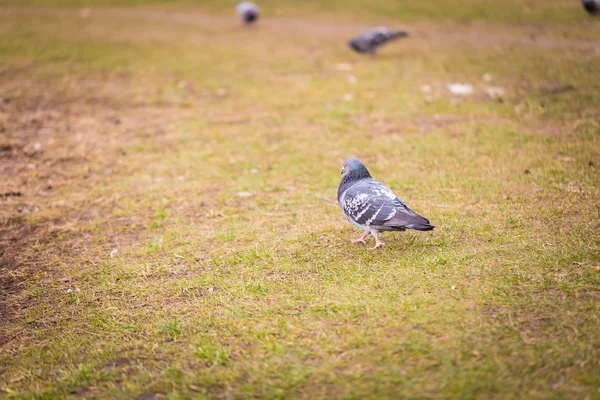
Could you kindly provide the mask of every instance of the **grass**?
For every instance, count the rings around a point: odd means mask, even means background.
[[[532,2],[462,1],[447,9],[409,0],[403,9],[387,2],[305,3],[293,14],[294,3],[263,3],[267,17],[254,29],[243,29],[229,13],[230,4],[211,2],[198,6],[190,3],[102,2],[6,2],[0,26],[1,149],[0,302],[0,395],[9,398],[245,398],[599,398],[600,392],[599,314],[600,194],[599,176],[600,98],[598,24],[570,1],[551,1],[542,9]],[[386,247],[375,252],[346,240],[360,234],[346,222],[334,201],[342,162],[350,154],[361,158],[373,173],[437,226],[433,232],[385,233]],[[345,40],[371,24],[401,25],[411,32],[411,39],[388,45],[377,58],[356,56],[345,47]],[[451,96],[445,85],[455,82],[474,84],[473,96]],[[501,100],[485,94],[490,85],[504,88]],[[80,8],[92,6],[88,16]]]

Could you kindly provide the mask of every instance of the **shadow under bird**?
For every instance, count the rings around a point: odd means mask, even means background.
[[[258,19],[260,15],[259,8],[256,4],[248,1],[245,1],[238,4],[236,8],[236,11],[241,20],[246,24],[251,24],[255,23]]]
[[[400,38],[407,37],[408,33],[404,31],[391,31],[385,27],[379,27],[363,33],[353,39],[349,40],[348,45],[354,50],[361,53],[366,53],[375,54],[377,49],[384,44],[390,41]]]
[[[600,11],[600,0],[581,0],[581,3],[584,9],[589,13],[594,15],[599,13]]]
[[[352,225],[364,231],[363,235],[359,238],[351,240],[352,243],[364,243],[369,233],[374,236],[376,243],[374,249],[385,245],[379,239],[378,234],[384,231],[403,231],[409,229],[424,231],[434,230],[434,226],[425,218],[412,211],[409,207],[384,184],[373,179],[365,166],[357,158],[347,158],[341,171],[343,177],[338,188],[338,202],[345,216]]]

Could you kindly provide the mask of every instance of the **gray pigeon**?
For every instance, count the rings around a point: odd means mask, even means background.
[[[364,243],[370,232],[375,238],[375,249],[384,245],[379,239],[378,234],[383,231],[402,231],[409,229],[424,231],[434,230],[434,226],[426,219],[413,211],[385,185],[373,179],[364,165],[357,158],[349,158],[344,161],[344,165],[341,171],[344,175],[338,188],[338,202],[344,214],[351,224],[365,232],[360,238],[351,240],[352,243]]]
[[[236,11],[241,20],[246,24],[251,24],[257,21],[259,17],[259,9],[257,5],[249,1],[245,1],[238,4],[236,8]]]
[[[352,39],[348,42],[349,46],[356,51],[362,53],[368,53],[375,54],[377,48],[389,41],[394,39],[408,36],[408,33],[403,31],[391,31],[385,27],[379,27],[366,32]]]
[[[581,0],[581,3],[583,7],[588,13],[593,14],[598,14],[600,11],[600,0]]]

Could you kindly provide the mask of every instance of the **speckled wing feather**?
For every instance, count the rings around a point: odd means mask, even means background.
[[[395,217],[399,213],[404,213],[409,217],[412,212],[388,187],[379,182],[370,179],[359,181],[345,192],[340,200],[341,205],[344,213],[349,220],[355,224],[362,226],[382,226],[388,221]]]

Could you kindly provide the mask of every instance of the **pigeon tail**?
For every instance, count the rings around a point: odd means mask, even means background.
[[[355,39],[351,39],[353,40],[348,41],[348,45],[354,50],[358,52],[363,52],[365,51],[359,44]]]
[[[409,229],[417,230],[422,231],[430,231],[434,229],[436,227],[430,224],[409,224],[411,225],[406,225],[406,228]]]
[[[396,39],[400,38],[407,37],[409,36],[407,32],[405,31],[395,31],[397,32],[392,32],[389,37],[391,39]]]
[[[410,229],[422,231],[428,231],[433,230],[436,226],[431,225],[429,220],[415,213],[411,210],[408,211],[412,214],[407,216],[405,213],[397,213],[396,216],[385,223],[384,226],[393,230],[398,230],[403,231],[407,229]]]

